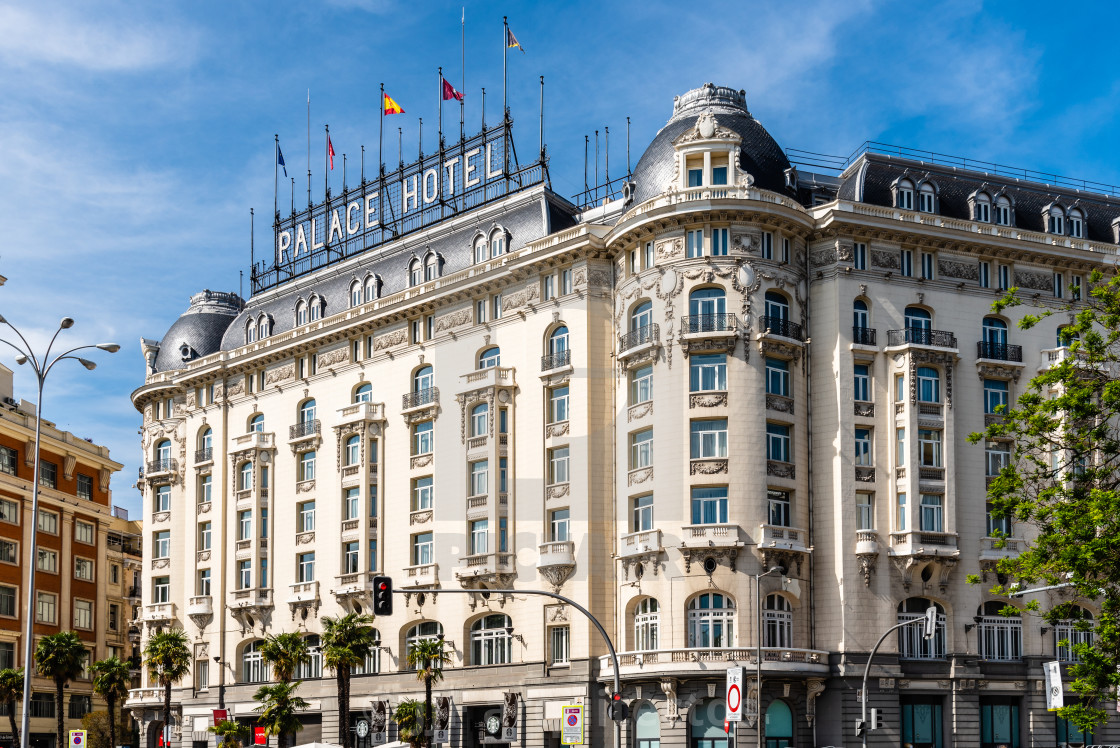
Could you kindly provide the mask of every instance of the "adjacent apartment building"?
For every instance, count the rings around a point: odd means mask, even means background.
[[[44,419],[42,430],[39,517],[32,517],[35,422],[34,403],[14,400],[12,371],[0,364],[0,668],[23,667],[23,635],[27,615],[34,615],[35,637],[73,629],[87,646],[87,664],[114,655],[127,660],[136,645],[127,639],[133,604],[139,604],[138,591],[130,597],[127,583],[139,569],[139,523],[122,520],[112,506],[109,478],[123,466],[110,458],[108,448],[65,431]],[[30,743],[35,748],[56,748],[55,688],[52,680],[32,675]],[[88,669],[67,688],[65,703],[67,729],[79,729],[82,716],[105,705],[93,692]],[[33,532],[37,532],[38,549],[35,570],[35,605],[32,611],[25,610],[27,584],[33,570],[26,565],[25,550]],[[12,746],[13,735],[0,732],[0,745]]]
[[[524,167],[507,154],[508,123],[276,220],[274,256],[253,266],[251,298],[205,290],[159,340],[143,340],[146,372],[132,399],[145,420],[143,632],[181,625],[194,643],[193,673],[176,687],[173,743],[202,745],[213,707],[252,721],[256,686],[270,677],[258,650],[265,635],[297,630],[312,647],[300,693],[310,701],[299,741],[338,741],[335,685],[318,652],[322,616],[370,611],[372,574],[384,571],[401,590],[393,615],[375,619],[380,647],[351,682],[354,723],[424,690],[404,661],[411,642],[440,636],[453,660],[436,692],[450,698],[450,743],[457,748],[495,742],[485,719],[515,703],[521,747],[559,746],[561,706],[587,705],[589,743],[596,745],[722,747],[725,669],[746,667],[745,716],[736,740],[773,746],[858,745],[853,729],[864,662],[881,632],[937,606],[941,624],[932,642],[913,627],[889,639],[876,662],[868,696],[885,716],[870,745],[1036,746],[1086,739],[1044,707],[1042,661],[1070,659],[1071,628],[997,613],[1009,600],[965,581],[1029,541],[1029,530],[988,511],[984,486],[1009,457],[1009,443],[966,444],[1040,370],[1068,355],[1055,322],[1019,332],[1020,308],[993,316],[990,303],[1013,284],[1044,308],[1078,300],[1088,271],[1116,263],[1120,199],[1102,187],[1003,171],[922,152],[869,145],[825,174],[797,166],[748,110],[744,91],[707,84],[673,99],[671,116],[626,179],[571,201],[551,191],[544,159]],[[613,637],[630,718],[616,730],[603,709],[615,670],[597,631],[570,604],[518,594],[527,588],[557,591],[591,610]],[[149,682],[130,697],[147,748],[158,741],[160,693]]]

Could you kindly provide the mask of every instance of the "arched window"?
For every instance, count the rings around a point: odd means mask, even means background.
[[[635,711],[635,748],[660,748],[660,720],[658,710],[650,702],[642,702]]]
[[[213,434],[211,427],[207,427],[199,434],[198,445],[198,449],[203,452],[202,459],[208,459],[212,456]]]
[[[260,651],[263,641],[256,640],[246,645],[242,655],[242,683],[262,683],[271,680],[271,668],[264,660]]]
[[[472,408],[470,420],[471,428],[471,436],[482,436],[487,433],[488,413],[488,403],[482,403]]]
[[[729,748],[730,742],[723,726],[725,715],[725,704],[722,698],[715,699],[708,698],[697,702],[690,710],[688,716],[689,748]]]
[[[1055,205],[1051,205],[1047,212],[1047,232],[1051,234],[1061,235],[1065,233],[1065,214],[1061,206]]]
[[[500,348],[495,346],[486,349],[479,354],[478,361],[478,370],[496,367],[500,366]]]
[[[296,325],[302,325],[307,324],[308,320],[307,304],[301,300],[297,302],[296,309]]]
[[[985,317],[982,323],[982,340],[984,344],[981,358],[1006,358],[1004,349],[1007,343],[1007,325],[1002,319],[991,317]]]
[[[853,303],[853,326],[856,331],[870,329],[870,318],[868,305],[863,299],[856,299]]]
[[[1012,205],[1010,199],[1004,195],[999,195],[996,199],[994,209],[994,213],[995,223],[999,225],[1008,226],[1012,225]]]
[[[649,301],[644,301],[634,308],[631,314],[630,321],[630,328],[631,332],[635,332],[649,328],[653,321],[652,303]]]
[[[248,424],[248,433],[257,432],[263,432],[264,426],[264,415],[258,413],[251,417]]]
[[[429,281],[434,280],[439,277],[440,260],[438,255],[434,253],[430,253],[426,259],[425,264],[425,281]]]
[[[313,399],[308,399],[301,404],[299,410],[299,424],[305,424],[310,423],[316,420],[316,401]]]
[[[1001,613],[1007,605],[999,601],[990,601],[985,603],[976,611],[980,619],[978,627],[978,646],[981,659],[992,661],[1016,661],[1022,659],[1022,620],[1019,614],[1006,616]]]
[[[569,350],[569,331],[566,326],[562,325],[552,331],[548,340],[548,353],[551,355],[557,355]]]
[[[171,459],[171,444],[170,440],[164,439],[156,443],[155,448],[155,459],[163,462]]]
[[[944,659],[946,643],[946,620],[943,607],[925,598],[912,597],[905,600],[898,605],[897,623],[901,623],[921,620],[925,615],[927,609],[932,606],[937,608],[937,626],[934,637],[930,640],[925,639],[922,625],[915,624],[899,628],[898,647],[899,657],[903,659]]]
[[[380,280],[374,276],[370,276],[366,278],[364,288],[364,299],[367,303],[378,298],[381,285]]]
[[[909,330],[922,330],[927,331],[932,328],[932,317],[929,311],[918,307],[907,307],[905,310],[905,327]]]
[[[348,466],[360,464],[360,435],[354,434],[347,438],[345,445],[345,456],[344,465]]]
[[[434,386],[434,372],[433,367],[429,365],[425,365],[416,371],[413,378],[413,392],[418,393],[429,389]]]
[[[473,258],[475,264],[485,263],[488,258],[488,244],[485,236],[480,235],[475,238],[473,249]]]
[[[358,307],[362,302],[362,285],[356,280],[350,285],[350,307]]]
[[[1093,629],[1093,616],[1089,611],[1078,606],[1074,606],[1069,617],[1058,621],[1054,629],[1056,659],[1063,662],[1080,662],[1082,658],[1075,652],[1075,647],[1080,644],[1093,645],[1095,635]]]
[[[414,258],[409,265],[409,286],[412,287],[420,285],[423,283],[424,268],[421,262],[418,258]]]
[[[772,321],[788,321],[789,317],[789,303],[786,297],[777,291],[767,291],[764,298],[765,304],[765,315]]]
[[[246,491],[252,489],[252,462],[245,462],[240,465],[238,472],[238,491]]]
[[[270,335],[270,321],[268,315],[263,315],[259,318],[258,325],[258,339],[262,340],[266,338]]]
[[[501,230],[496,230],[490,236],[491,257],[497,257],[505,252],[506,244],[506,238],[504,234]]]
[[[973,203],[973,221],[989,223],[991,219],[991,200],[988,194],[984,192],[979,192],[974,196]]]
[[[783,699],[774,699],[767,708],[765,715],[765,721],[764,730],[768,746],[788,746],[793,745],[794,734],[793,729],[794,722],[792,712],[788,704]]]
[[[734,603],[731,598],[719,593],[704,593],[693,598],[688,605],[688,647],[693,648],[728,648],[734,646],[735,617]]]
[[[722,288],[707,287],[695,290],[690,293],[689,300],[689,314],[694,317],[712,317],[724,315],[726,311],[726,295]]]
[[[442,625],[438,622],[432,621],[427,621],[416,624],[407,630],[405,641],[406,652],[411,651],[414,645],[421,641],[433,640],[438,638],[444,633]],[[406,658],[401,658],[403,662]]]
[[[321,641],[318,635],[313,634],[303,638],[308,648],[308,654],[307,658],[296,667],[295,678],[299,680],[322,678],[322,662]]]
[[[250,319],[247,323],[246,328],[246,342],[247,344],[255,342],[257,329],[254,321]]]
[[[371,402],[372,398],[372,385],[368,383],[364,383],[354,390],[353,397],[353,403]]]
[[[650,651],[659,649],[659,602],[654,598],[644,598],[636,604],[634,611],[634,651]]]
[[[313,295],[309,302],[309,315],[310,321],[316,321],[322,318],[323,304],[322,299]]]
[[[512,657],[512,637],[506,628],[511,628],[511,619],[503,614],[489,614],[472,623],[470,634],[471,646],[471,660],[473,665],[494,665],[510,663]]]
[[[932,213],[936,212],[936,192],[934,186],[928,182],[923,182],[919,191],[919,211],[927,213]]]
[[[764,646],[775,648],[789,648],[793,646],[792,639],[792,629],[793,617],[791,603],[784,597],[777,594],[769,594],[765,600],[763,614]]]
[[[1084,216],[1080,209],[1075,208],[1070,210],[1068,218],[1069,230],[1069,235],[1074,238],[1085,238]]]
[[[913,183],[908,180],[904,179],[897,182],[895,193],[896,201],[896,207],[907,210],[912,210],[914,203],[914,192]]]
[[[932,367],[918,367],[916,371],[916,381],[918,398],[919,402],[934,403],[940,403],[940,379],[938,370]]]

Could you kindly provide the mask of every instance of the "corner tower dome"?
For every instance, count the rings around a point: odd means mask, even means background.
[[[154,363],[153,372],[158,372],[182,368],[186,362],[219,351],[224,332],[243,307],[244,303],[238,294],[205,290],[191,297],[189,308],[171,326],[160,343]]]
[[[682,142],[713,139],[738,140],[738,164],[731,164],[741,177],[745,174],[747,183],[762,189],[789,195],[795,194],[787,185],[786,174],[790,164],[783,150],[758,121],[752,117],[746,106],[745,91],[707,84],[675,97],[672,116],[640,157],[633,174],[635,205],[677,187],[681,178],[678,147]],[[742,179],[735,179],[731,182],[742,184]]]

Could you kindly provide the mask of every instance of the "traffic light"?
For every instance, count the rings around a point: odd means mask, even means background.
[[[865,729],[865,720],[861,719],[855,719],[855,735],[858,737],[864,735]]]
[[[868,725],[868,729],[873,730],[877,730],[882,728],[882,716],[880,710],[877,708],[871,708],[870,713],[870,724]]]
[[[375,576],[373,579],[373,611],[375,615],[384,616],[392,615],[393,609],[392,586],[391,578],[386,576]]]
[[[628,719],[629,713],[628,705],[622,700],[622,693],[613,693],[608,708],[608,715],[610,719],[621,722]]]
[[[933,639],[936,633],[938,612],[937,607],[932,605],[926,609],[924,624],[924,637],[927,641]]]

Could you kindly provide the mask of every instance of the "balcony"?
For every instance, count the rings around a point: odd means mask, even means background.
[[[980,546],[979,561],[996,561],[1006,558],[1015,558],[1027,547],[1023,539],[1006,537],[1004,538],[986,537],[980,540]]]
[[[938,402],[926,402],[922,401],[917,404],[918,413],[922,416],[933,416],[939,418],[943,416],[943,405]]]
[[[416,565],[405,567],[401,570],[404,576],[401,586],[405,587],[424,588],[438,586],[438,564],[434,563]]]
[[[737,547],[742,545],[739,536],[739,526],[732,524],[699,524],[682,527],[682,547],[698,548],[703,547]]]
[[[503,386],[507,387],[515,385],[515,369],[511,367],[492,366],[460,376],[468,391],[490,386]]]
[[[125,704],[125,708],[132,708],[143,705],[147,705],[151,706],[158,705],[162,706],[164,698],[164,688],[142,688],[129,690],[127,700]]]
[[[369,571],[340,575],[336,577],[337,583],[331,591],[336,597],[342,597],[368,594],[372,592],[372,579],[376,572]]]
[[[187,608],[187,615],[192,618],[196,616],[209,616],[213,615],[213,604],[211,595],[204,595],[202,596],[196,596],[189,598]]]
[[[653,553],[662,553],[662,530],[646,530],[623,535],[620,540],[619,555],[625,557]]]
[[[735,314],[702,314],[698,315],[685,316],[681,318],[680,341],[686,357],[694,352],[729,352],[734,349],[739,333],[739,321]]]
[[[314,419],[291,425],[289,431],[289,445],[295,453],[315,449],[321,444],[321,423],[319,419]]]
[[[918,466],[919,481],[945,481],[945,469],[941,467]]]
[[[234,438],[236,450],[239,451],[251,449],[270,449],[274,448],[274,434],[254,431]]]
[[[381,421],[385,419],[385,408],[383,403],[359,402],[337,409],[336,426],[365,421]]]
[[[782,317],[762,316],[759,322],[759,332],[765,334],[778,336],[801,342],[805,339],[801,325],[791,322],[787,319]]]
[[[787,550],[804,553],[808,553],[811,549],[806,545],[807,534],[804,529],[768,524],[760,524],[760,533],[759,548],[766,550]]]
[[[273,604],[272,589],[252,588],[250,589],[234,590],[229,593],[229,600],[228,607],[233,610],[260,608],[271,608]]]
[[[1004,343],[999,343],[984,341],[977,342],[977,358],[1005,362],[1022,363],[1022,347],[1018,345],[1011,345]]]
[[[635,360],[645,360],[652,357],[654,351],[660,346],[659,335],[659,326],[655,323],[650,323],[639,327],[626,334],[618,336],[618,359],[623,362],[627,362]]]
[[[289,594],[286,601],[289,605],[307,603],[316,603],[319,599],[319,581],[310,581],[308,582],[298,582],[289,585]]]
[[[194,458],[194,461],[196,465],[204,464],[213,462],[213,447],[207,447],[202,449],[196,450]]]
[[[857,345],[869,346],[873,347],[877,345],[876,340],[876,328],[854,326],[852,344]]]
[[[876,472],[874,467],[858,465],[854,467],[854,477],[857,482],[874,482],[876,478]]]
[[[550,566],[571,566],[575,565],[574,541],[554,541],[540,544],[538,549],[539,555],[537,563],[538,568]]]
[[[145,474],[148,479],[163,477],[167,476],[177,471],[177,460],[170,458],[149,461],[146,465]]]
[[[1042,364],[1039,371],[1043,371],[1050,367],[1056,366],[1068,360],[1074,359],[1083,365],[1087,363],[1088,356],[1079,348],[1076,352],[1067,346],[1063,346],[1052,349],[1045,349],[1041,351],[1042,357]]]
[[[754,672],[757,650],[752,647],[737,648],[695,648],[667,649],[619,653],[620,676],[629,679],[648,679],[662,677],[699,675],[722,676],[729,666],[742,665]],[[802,649],[762,647],[761,668],[765,675],[773,676],[783,674],[813,674],[826,675],[829,671],[827,651]],[[613,677],[613,667],[609,656],[601,656],[600,661],[600,678],[606,681]]]
[[[892,532],[890,535],[891,555],[932,555],[955,556],[959,555],[958,546],[958,535],[954,533],[925,531],[910,531],[906,532]]]
[[[870,554],[878,554],[880,541],[878,532],[871,530],[858,530],[856,534],[856,547],[855,551],[857,555]]]
[[[402,411],[407,412],[436,405],[439,401],[439,389],[436,387],[428,387],[413,392],[407,393],[402,396]]]
[[[169,623],[175,619],[176,611],[176,603],[167,602],[144,605],[142,609],[141,620],[151,624]]]
[[[888,347],[911,345],[918,345],[950,349],[957,349],[957,341],[953,332],[912,327],[903,330],[888,330]]]
[[[461,580],[485,577],[493,580],[501,575],[512,575],[515,571],[515,558],[513,553],[482,553],[470,555],[461,559],[461,565],[455,570],[455,577]]]
[[[571,359],[571,349],[559,351],[542,356],[541,361],[541,372],[547,372],[567,368],[572,366]]]

